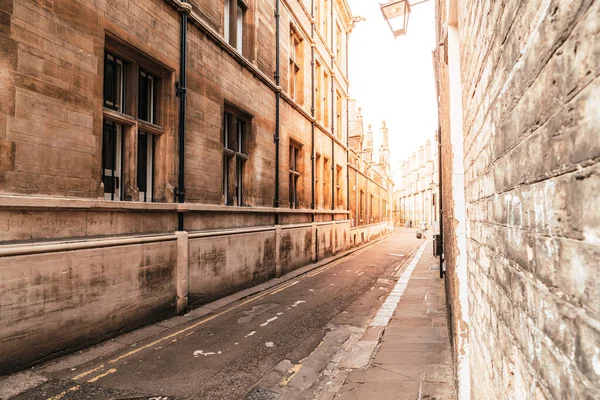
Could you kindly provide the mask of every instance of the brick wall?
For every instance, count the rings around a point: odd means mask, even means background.
[[[600,142],[597,125],[600,120],[600,57],[599,26],[600,2],[589,0],[567,1],[464,2],[458,9],[462,90],[465,180],[468,232],[468,272],[472,398],[542,398],[546,399],[597,398],[600,393],[600,280],[597,269],[600,252],[600,162]],[[452,239],[446,243],[447,256],[452,257]],[[444,71],[440,68],[442,95],[444,90]],[[452,151],[444,141],[444,152]]]

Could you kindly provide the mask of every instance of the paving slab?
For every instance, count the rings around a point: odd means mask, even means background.
[[[407,282],[403,293],[391,293],[381,310],[382,321],[389,320],[385,326],[377,328],[383,331],[371,364],[364,368],[358,368],[349,373],[345,383],[336,395],[335,400],[384,400],[423,399],[452,400],[456,399],[456,392],[447,319],[444,282],[440,280],[438,270],[432,270],[430,266],[437,263],[437,259],[430,255],[432,243],[428,242],[423,251],[417,251],[414,256],[418,260],[412,274],[404,272],[398,282]]]

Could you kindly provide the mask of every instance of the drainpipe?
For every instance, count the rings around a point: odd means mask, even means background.
[[[438,126],[437,138],[438,140],[438,170],[439,192],[439,197],[438,201],[439,207],[439,239],[440,243],[437,247],[442,250],[439,255],[439,268],[440,278],[444,278],[443,261],[443,213],[442,190],[442,155],[441,132],[441,126]]]
[[[274,76],[275,78],[275,83],[277,87],[276,94],[276,104],[275,127],[275,134],[274,138],[275,146],[275,190],[274,207],[278,208],[280,203],[279,196],[279,168],[280,150],[279,146],[280,138],[280,102],[281,98],[280,77],[280,0],[276,0],[275,18],[276,20],[276,68]],[[279,215],[276,211],[275,216],[275,225],[279,225]]]
[[[315,154],[315,101],[316,103],[315,94],[315,48],[314,43],[315,23],[314,0],[311,0],[311,15],[312,19],[311,24],[311,114],[312,118],[311,125],[311,208],[313,211],[316,207],[315,190],[315,163],[316,159]],[[312,213],[312,222],[315,222],[316,218],[315,213]]]
[[[332,161],[331,170],[332,182],[331,186],[332,190],[331,203],[331,209],[335,211],[335,183],[336,179],[335,174],[336,170],[335,157],[335,86],[335,53],[333,53],[334,47],[334,6],[331,2],[330,18],[331,28],[331,45],[330,49],[332,50],[331,61],[331,67],[332,71],[331,78],[331,123],[332,145]],[[335,220],[335,214],[332,214],[332,220]]]
[[[180,98],[179,121],[179,175],[178,186],[175,191],[175,194],[179,204],[185,202],[184,176],[185,170],[185,134],[186,112],[186,69],[187,47],[187,23],[188,13],[192,11],[192,6],[184,0],[181,0],[181,21],[180,44],[180,80],[176,84],[176,95]],[[184,215],[182,211],[178,211],[178,231],[184,231]]]
[[[346,32],[346,45],[345,43],[346,51],[346,66],[347,92],[348,96],[346,102],[347,102],[346,113],[347,136],[346,137],[346,159],[347,181],[347,186],[346,190],[347,200],[347,210],[350,211],[350,187],[349,183],[350,179],[349,168],[349,136],[350,132],[349,119],[349,66],[349,44],[348,46],[349,38],[349,34],[350,33]]]
[[[438,173],[439,195],[438,203],[439,205],[439,244],[437,244],[439,250],[439,277],[444,279],[445,273],[443,267],[444,254],[443,237],[443,206],[442,195],[443,191],[442,170],[442,134],[441,125],[438,124],[437,136],[438,148]],[[436,100],[438,112],[438,121],[442,120],[440,112],[441,109],[440,104],[440,99],[439,78],[438,80],[437,50],[433,50],[432,53],[433,69],[436,88]]]

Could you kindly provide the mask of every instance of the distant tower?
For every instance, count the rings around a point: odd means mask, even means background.
[[[383,175],[387,177],[391,176],[390,156],[389,143],[389,132],[386,123],[383,119],[381,129],[380,127],[381,143],[382,143],[379,150],[379,161],[378,159],[379,166],[379,172]]]
[[[362,108],[356,107],[356,100],[350,98],[349,103],[349,125],[350,129],[349,136],[349,147],[357,153],[360,154],[363,149],[364,136],[363,129],[363,123]]]
[[[368,163],[369,165],[373,160],[373,140],[372,125],[370,124],[369,123],[367,132],[365,136],[364,145],[363,149],[364,153],[363,157],[364,161]]]

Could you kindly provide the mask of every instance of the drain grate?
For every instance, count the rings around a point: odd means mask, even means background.
[[[439,265],[435,264],[437,265],[434,265],[430,266],[430,270],[437,270],[439,269]]]
[[[244,400],[276,400],[280,397],[280,393],[273,391],[265,389],[259,388],[255,388],[248,393],[244,398]]]

